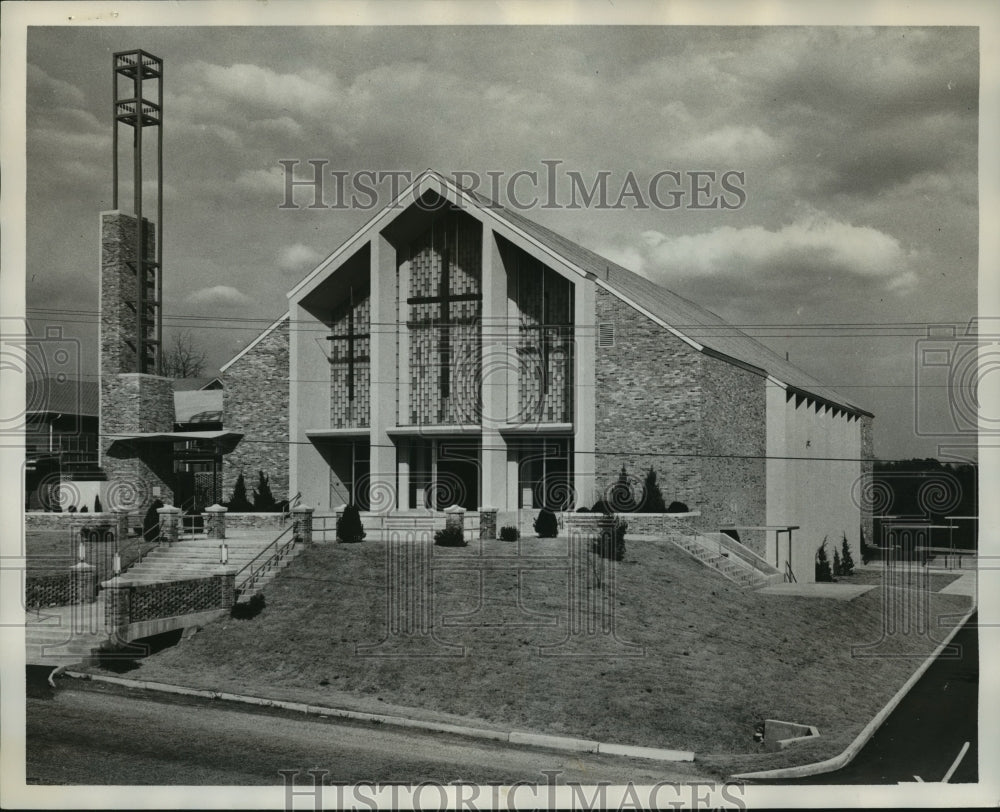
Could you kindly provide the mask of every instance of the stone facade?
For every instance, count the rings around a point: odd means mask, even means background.
[[[702,471],[697,462],[701,441],[702,377],[701,368],[704,356],[600,287],[596,297],[596,323],[614,325],[614,346],[596,348],[597,413],[595,422],[596,488],[605,493],[617,483],[623,464],[635,492],[639,493],[649,467],[656,471],[659,486],[667,503],[677,499],[696,511],[702,499]],[[578,495],[578,505],[590,507],[588,495]]]
[[[173,501],[173,455],[170,443],[121,443],[128,435],[153,432],[171,432],[174,425],[174,412],[172,382],[169,378],[137,373],[126,373],[115,375],[101,375],[101,465],[108,478],[104,507],[109,510],[126,509],[143,514],[155,498],[167,503]]]
[[[701,361],[701,408],[699,457],[698,461],[701,472],[701,499],[688,508],[701,511],[700,526],[708,531],[727,525],[760,526],[766,524],[766,412],[765,379],[760,375],[706,354]],[[766,551],[763,531],[740,531],[741,541],[761,556]]]
[[[137,368],[134,339],[136,328],[136,274],[131,265],[135,259],[135,246],[136,218],[117,211],[102,213],[101,248],[100,326],[101,377],[116,373],[135,372]],[[155,225],[146,220],[144,233],[146,238],[144,259],[155,260]]]
[[[237,358],[222,372],[223,390],[223,422],[227,430],[244,433],[244,438],[233,452],[223,457],[223,500],[231,498],[234,485],[240,473],[244,473],[249,499],[259,470],[270,476],[269,483],[273,496],[279,500],[288,499],[289,433],[288,413],[289,391],[289,323],[287,317],[280,321],[249,350]]]
[[[597,418],[596,422],[597,484],[606,494],[618,483],[623,465],[636,498],[640,498],[647,471],[653,467],[666,504],[677,499],[699,514],[696,525],[710,531],[726,524],[763,525],[765,518],[765,396],[763,376],[698,351],[605,290],[597,290],[596,322],[614,325],[614,346],[597,348]],[[757,552],[763,551],[763,535],[750,533],[745,541]]]

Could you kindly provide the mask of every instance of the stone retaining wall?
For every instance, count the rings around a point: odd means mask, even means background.
[[[290,520],[285,513],[285,523],[282,520],[283,513],[237,513],[227,512],[225,515],[226,529],[238,528],[261,529],[282,529]]]
[[[25,531],[40,531],[59,530],[75,534],[82,528],[97,528],[106,526],[113,531],[115,526],[115,515],[109,512],[99,513],[64,513],[42,512],[25,512]]]
[[[231,607],[233,602],[233,575],[221,573],[210,577],[150,584],[130,584],[127,577],[107,582],[108,594],[106,609],[108,628],[118,628],[129,624]]]

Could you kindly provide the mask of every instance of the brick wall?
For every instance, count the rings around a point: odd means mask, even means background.
[[[71,604],[73,599],[72,588],[72,575],[68,572],[64,574],[45,576],[30,576],[26,578],[25,595],[25,605],[27,609],[55,606],[65,606]]]
[[[701,364],[702,402],[700,432],[701,501],[689,508],[701,511],[700,526],[707,530],[717,530],[719,526],[731,524],[760,526],[766,524],[766,378],[714,357],[704,356]],[[740,531],[741,541],[761,556],[765,551],[764,531]]]
[[[223,593],[223,579],[215,577],[150,584],[135,585],[130,589],[129,620],[132,623],[187,614],[221,608],[226,605]]]
[[[119,630],[132,624],[153,621],[196,613],[231,608],[234,600],[234,574],[231,570],[211,577],[150,584],[131,583],[125,578],[116,581],[106,591],[105,620],[107,629]]]
[[[258,343],[226,369],[222,376],[224,386],[223,399],[223,422],[226,429],[243,433],[244,438],[231,453],[223,457],[223,500],[230,500],[236,480],[242,471],[245,475],[249,499],[260,469],[270,476],[270,489],[277,500],[287,499],[289,478],[288,435],[289,364],[288,321],[286,317]]]
[[[874,460],[875,456],[873,433],[873,421],[871,417],[861,415],[860,422],[861,461],[860,467],[861,481],[863,483],[873,483]],[[866,542],[870,544],[880,543],[874,536],[873,517],[870,500],[861,499],[861,523],[864,530]],[[860,561],[859,556],[855,556],[856,562]]]
[[[698,510],[702,496],[702,470],[697,462],[701,438],[701,354],[603,289],[598,288],[596,294],[596,322],[614,324],[615,336],[614,346],[596,349],[595,382],[597,388],[595,434],[597,488],[603,490],[616,484],[623,464],[636,491],[640,490],[649,467],[654,467],[660,488],[667,503],[676,500],[686,503],[691,510]]]

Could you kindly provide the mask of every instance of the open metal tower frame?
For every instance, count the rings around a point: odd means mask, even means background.
[[[119,209],[119,124],[132,126],[133,188],[133,212],[136,223],[134,269],[136,276],[136,299],[135,372],[162,374],[162,294],[163,194],[162,171],[163,141],[162,115],[163,105],[163,60],[149,53],[139,49],[113,53],[113,209]],[[143,132],[146,127],[156,127],[156,213],[154,239],[155,259],[146,257],[146,221],[144,217],[143,160]],[[156,83],[156,101],[144,98],[144,85],[147,81]],[[120,76],[130,80],[131,95],[121,95]]]

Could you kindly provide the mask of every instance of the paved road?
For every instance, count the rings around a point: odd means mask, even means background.
[[[27,781],[35,784],[179,785],[281,785],[280,769],[302,770],[302,779],[309,785],[306,769],[329,769],[325,782],[437,782],[510,783],[518,780],[545,785],[543,770],[562,770],[559,781],[651,784],[660,781],[698,781],[698,767],[591,755],[575,755],[524,749],[477,740],[322,719],[263,709],[244,709],[206,700],[166,696],[59,680],[55,692],[38,682],[39,673],[30,676],[27,709]],[[284,795],[275,792],[274,804],[282,804]]]
[[[784,784],[894,784],[919,780],[926,782],[941,782],[957,759],[966,741],[970,745],[950,778],[950,783],[974,783],[978,781],[978,708],[979,650],[976,624],[978,616],[974,614],[952,641],[961,647],[962,659],[938,659],[930,667],[851,763],[841,770],[797,780],[774,782]]]

